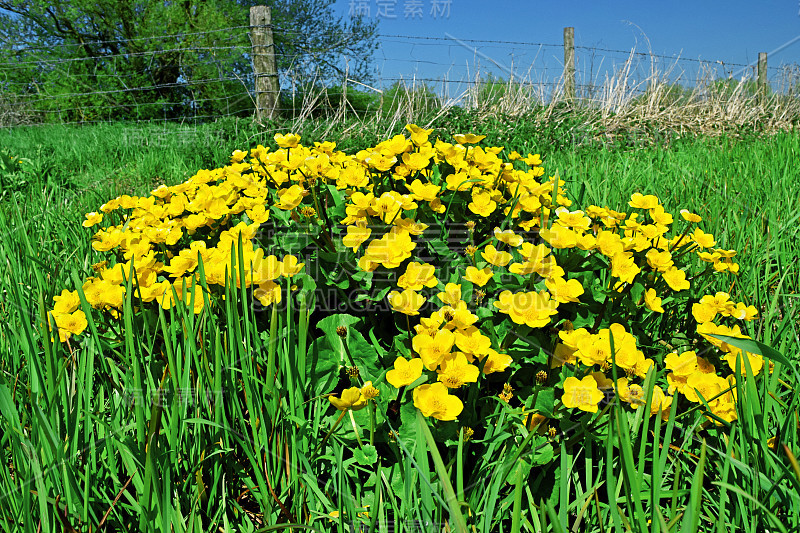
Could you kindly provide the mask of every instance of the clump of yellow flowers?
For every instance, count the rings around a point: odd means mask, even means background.
[[[654,195],[634,192],[625,206],[573,206],[563,179],[545,175],[539,154],[522,155],[482,144],[483,135],[457,134],[450,139],[431,137],[433,131],[409,123],[405,132],[351,155],[337,150],[333,141],[304,146],[298,134],[275,134],[276,148],[262,146],[233,153],[226,167],[200,171],[182,184],[156,187],[147,197],[118,196],[87,216],[82,226],[95,229],[92,246],[104,259],[81,289],[93,311],[118,317],[129,289],[136,307],[187,305],[196,313],[208,312],[227,284],[246,288],[264,306],[280,304],[293,276],[306,275],[308,262],[281,248],[280,232],[306,235],[306,245],[295,247],[318,265],[317,288],[331,283],[334,273],[346,274],[336,285],[382,305],[381,315],[397,328],[391,361],[380,379],[402,397],[410,389],[410,401],[427,417],[479,426],[482,406],[496,398],[501,386],[514,387],[507,404],[522,416],[552,417],[591,416],[613,399],[667,418],[678,393],[688,403],[701,404],[718,424],[736,418],[736,381],[743,378],[745,360],[755,376],[763,370],[762,356],[741,351],[712,335],[743,337],[741,323],[758,318],[757,309],[724,293],[694,294],[699,276],[737,274],[736,251],[718,247],[714,236],[701,230],[702,217],[683,209],[675,218]],[[53,323],[62,342],[88,327],[77,290],[54,297]],[[362,390],[351,387],[330,400],[339,409],[358,409],[367,403]],[[276,227],[273,238],[263,239],[257,234],[266,222]],[[554,398],[553,404],[545,407],[536,398]]]

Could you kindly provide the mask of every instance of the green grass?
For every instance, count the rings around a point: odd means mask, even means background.
[[[556,461],[539,467],[545,448],[533,449],[500,402],[482,437],[482,455],[473,442],[437,448],[426,424],[415,424],[415,410],[402,410],[396,423],[417,429],[392,443],[382,434],[375,441],[395,462],[356,460],[345,439],[366,419],[345,417],[323,447],[320,442],[336,419],[307,369],[325,343],[339,343],[334,322],[321,322],[305,308],[258,312],[230,289],[221,313],[198,318],[178,307],[148,321],[132,309],[130,293],[118,328],[125,332],[121,342],[104,335],[107,325],[93,323],[78,344],[51,343],[43,330],[44,309],[62,289],[76,287],[97,257],[88,244],[92,232],[80,226],[83,215],[118,194],[144,194],[158,183],[179,183],[199,169],[225,165],[232,151],[267,143],[274,132],[292,129],[292,124],[273,123],[266,130],[234,121],[191,127],[114,124],[75,128],[52,126],[0,131],[0,147],[31,160],[35,168],[20,187],[4,189],[0,209],[0,442],[0,529],[10,531],[95,530],[102,522],[106,530],[257,531],[279,524],[303,524],[322,530],[351,531],[350,520],[359,519],[363,531],[414,531],[414,519],[439,531],[446,520],[450,530],[503,531],[792,531],[800,529],[800,480],[796,380],[800,235],[800,184],[794,162],[800,150],[800,135],[671,139],[669,144],[625,142],[607,146],[580,133],[578,119],[540,130],[521,120],[494,119],[478,125],[456,112],[433,124],[442,130],[487,133],[489,143],[543,154],[545,170],[565,178],[576,203],[622,208],[633,191],[659,195],[668,210],[692,209],[725,247],[738,249],[741,274],[732,286],[703,288],[725,290],[757,307],[763,316],[748,333],[784,354],[792,364],[777,363],[773,374],[739,387],[739,420],[730,427],[705,426],[698,410],[672,414],[666,422],[610,404],[608,425],[593,432],[571,430],[554,450]],[[301,123],[304,142],[335,140],[348,153],[399,131],[402,126],[376,125],[363,132],[346,123]],[[369,344],[369,329],[354,322],[349,343]],[[787,448],[768,449],[767,439],[778,433]],[[369,517],[356,518],[369,505]]]

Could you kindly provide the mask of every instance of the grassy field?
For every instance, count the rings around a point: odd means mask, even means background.
[[[485,117],[478,121],[455,109],[430,124],[439,131],[485,133],[487,145],[541,154],[546,175],[558,173],[575,203],[624,208],[633,192],[657,195],[670,213],[686,208],[703,217],[703,226],[726,248],[737,250],[741,273],[699,288],[702,294],[719,290],[755,306],[761,314],[747,332],[790,360],[740,393],[739,420],[729,426],[709,426],[698,409],[661,422],[614,412],[601,440],[580,433],[553,446],[555,461],[536,465],[528,438],[518,437],[501,406],[480,443],[455,442],[441,450],[425,445],[428,425],[419,424],[416,444],[403,439],[393,447],[383,435],[379,451],[398,456],[391,464],[353,455],[345,438],[324,436],[336,419],[298,361],[331,329],[313,310],[261,313],[237,305],[235,287],[221,319],[172,310],[148,323],[127,307],[116,337],[93,326],[80,345],[49,343],[41,320],[61,289],[78,286],[100,256],[90,246],[91,230],[80,226],[85,214],[118,195],[148,194],[156,185],[181,183],[201,169],[226,165],[233,151],[270,143],[275,132],[296,131],[306,144],[334,140],[348,154],[402,132],[402,124],[290,122],[257,127],[246,121],[226,121],[194,127],[114,124],[79,127],[45,126],[0,130],[0,151],[30,160],[1,172],[0,229],[0,407],[4,435],[0,440],[0,529],[11,531],[96,530],[263,531],[286,528],[346,531],[514,531],[795,531],[800,529],[800,483],[797,380],[800,224],[800,135],[791,134],[682,137],[635,129],[610,137],[574,118],[548,125],[522,118]],[[262,370],[270,362],[287,378],[276,396]],[[203,343],[182,335],[183,327],[197,332]]]

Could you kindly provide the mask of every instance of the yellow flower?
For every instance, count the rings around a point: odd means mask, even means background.
[[[410,139],[415,145],[420,146],[428,141],[428,137],[433,131],[433,129],[423,129],[416,125],[412,124],[408,124],[404,127],[411,133]]]
[[[106,280],[89,279],[83,286],[83,290],[88,303],[95,308],[103,308],[107,306],[119,309],[122,307],[123,296],[125,291],[125,286],[116,285]]]
[[[63,289],[61,294],[53,297],[55,304],[53,310],[54,314],[68,314],[72,313],[80,307],[80,299],[77,291],[70,291]]]
[[[287,277],[291,277],[300,273],[304,267],[304,263],[298,263],[297,257],[293,255],[286,255],[281,262],[280,267],[280,271],[282,276]]]
[[[406,186],[415,200],[431,202],[437,199],[440,190],[439,186],[431,183],[423,184],[419,179],[415,179],[411,184],[406,184]]]
[[[435,287],[438,281],[435,275],[435,269],[433,265],[425,263],[411,262],[408,265],[404,274],[400,276],[397,283],[400,288],[419,291],[426,287]]]
[[[748,321],[756,319],[758,316],[758,310],[752,305],[747,306],[743,303],[739,301],[731,312],[731,316],[737,319],[742,320]]]
[[[83,222],[81,226],[89,228],[98,224],[102,221],[103,217],[102,213],[91,212],[91,213],[86,214],[86,218]]]
[[[586,216],[584,212],[580,210],[570,212],[567,208],[559,207],[556,211],[557,218],[556,223],[565,227],[577,229],[584,231],[588,230],[591,224],[590,218]]]
[[[704,248],[710,248],[716,245],[716,242],[713,235],[708,233],[704,232],[697,227],[691,235],[692,239],[699,247]]]
[[[636,384],[629,384],[627,378],[618,378],[616,392],[620,399],[625,402],[630,404],[632,408],[637,409],[641,406],[645,405],[646,398],[645,393],[642,387]]]
[[[498,301],[493,303],[501,312],[509,315],[516,324],[526,324],[530,327],[535,328],[541,327],[549,323],[552,315],[557,314],[558,301],[550,298],[550,294],[546,291],[534,292],[522,292],[512,293],[508,289],[500,294]]]
[[[502,267],[506,266],[511,261],[512,257],[510,253],[506,252],[498,251],[493,245],[489,244],[481,253],[482,257],[489,263],[495,266]]]
[[[645,293],[644,297],[644,301],[646,308],[654,312],[660,313],[664,313],[664,310],[661,304],[662,299],[656,295],[655,289],[649,288]]]
[[[484,374],[488,375],[492,373],[505,371],[513,361],[512,357],[506,354],[502,354],[490,348],[482,369]]]
[[[646,258],[649,265],[653,270],[661,272],[666,272],[669,268],[673,266],[672,256],[669,251],[659,251],[655,249],[650,249],[646,254]]]
[[[454,138],[458,144],[476,144],[482,141],[486,137],[485,135],[465,134],[455,134]]]
[[[612,257],[612,276],[619,278],[621,282],[629,283],[633,283],[636,276],[641,270],[636,264],[632,253],[628,252],[621,252]]]
[[[385,172],[391,169],[394,164],[397,163],[397,158],[393,155],[386,155],[380,152],[373,152],[364,160],[371,168],[381,172]]]
[[[412,171],[419,171],[425,169],[430,163],[431,154],[420,152],[402,153],[402,160],[406,167]],[[436,187],[438,193],[438,186],[437,188]]]
[[[652,209],[659,205],[659,200],[657,196],[651,195],[643,195],[637,192],[632,195],[629,205],[634,208],[645,209]]]
[[[277,145],[281,148],[293,148],[297,147],[300,140],[301,136],[296,134],[288,133],[284,135],[277,133],[274,135],[274,139]]]
[[[230,161],[232,162],[230,163],[239,163],[243,161],[247,156],[247,152],[245,151],[239,150],[237,149],[232,152]]]
[[[686,278],[686,274],[683,270],[673,267],[663,273],[663,277],[671,289],[677,292],[688,289],[690,288],[691,284]]]
[[[663,206],[659,205],[649,210],[649,213],[654,223],[665,227],[671,225],[674,219],[672,215],[664,210]]]
[[[571,229],[555,223],[551,228],[543,228],[540,232],[540,237],[554,248],[564,249],[569,248],[574,248],[577,244],[578,234]]]
[[[445,304],[452,306],[456,306],[461,300],[461,284],[447,283],[445,287],[445,291],[437,293],[437,298]]]
[[[343,239],[344,246],[352,248],[355,253],[363,242],[367,240],[371,234],[371,229],[367,227],[365,221],[354,226],[353,225],[347,226],[347,235]]]
[[[407,289],[402,292],[396,291],[391,291],[387,297],[388,300],[393,310],[408,315],[413,316],[419,314],[419,308],[423,305],[426,300],[426,298],[411,289]]]
[[[688,222],[698,223],[702,221],[702,217],[687,210],[684,209],[680,211],[681,216]]]
[[[561,303],[574,302],[579,302],[578,297],[584,293],[584,289],[580,281],[574,279],[566,280],[560,276],[545,279],[545,284],[548,290],[555,299],[557,301]]]
[[[377,397],[379,394],[379,390],[373,386],[371,381],[366,381],[360,390],[363,397],[368,400]]]
[[[482,358],[489,353],[491,346],[491,339],[481,333],[479,329],[473,326],[466,329],[455,331],[455,342],[457,347],[470,358],[475,356]]]
[[[280,303],[282,299],[282,292],[280,286],[272,280],[266,280],[259,283],[258,288],[254,290],[253,295],[260,303],[266,307],[274,303]]]
[[[511,230],[507,230],[501,231],[499,227],[495,227],[493,231],[495,238],[504,243],[508,245],[513,247],[517,247],[522,244],[523,240],[522,236],[516,234]]]
[[[414,336],[412,340],[412,347],[415,352],[420,355],[422,361],[429,370],[435,370],[448,354],[449,355],[455,342],[455,336],[453,332],[449,330],[439,330],[432,336],[421,334]]]
[[[328,396],[330,403],[334,405],[338,410],[343,411],[349,409],[355,411],[359,410],[366,406],[367,400],[358,387],[351,387],[341,392],[341,398],[338,398],[334,395]]]
[[[454,328],[461,329],[465,329],[471,327],[479,318],[468,310],[466,302],[460,300],[455,307],[449,306],[442,307],[439,312],[445,320],[445,328],[449,330]]]
[[[251,275],[253,283],[259,284],[276,279],[281,275],[282,263],[274,255],[264,256],[264,249],[259,248],[254,252],[251,264],[252,274],[246,271],[246,275]]]
[[[540,156],[540,154],[531,154],[529,153],[527,157],[523,159],[522,160],[522,161],[531,166],[537,166],[542,164],[542,160]]]
[[[262,204],[258,204],[249,209],[245,211],[247,215],[251,221],[261,224],[268,221],[270,213],[268,209]]]
[[[497,203],[491,198],[491,194],[487,191],[473,189],[472,200],[467,206],[470,211],[483,217],[487,217],[493,213],[497,207]]]
[[[445,421],[454,420],[463,411],[463,402],[457,397],[449,394],[447,388],[443,383],[437,382],[437,383],[422,385],[415,388],[413,392],[413,403],[422,413],[425,417],[433,417]]]
[[[761,371],[763,367],[764,361],[761,355],[743,351],[733,347],[732,351],[728,352],[724,357],[732,371],[736,373],[737,365],[737,359],[739,359],[739,372],[743,375],[747,374],[746,373],[745,363],[741,356],[746,355],[751,370],[754,375],[758,375]]]
[[[390,370],[386,373],[386,379],[393,387],[398,388],[409,385],[418,379],[422,375],[423,365],[423,361],[419,358],[415,358],[408,360],[398,355],[394,363],[394,368]]]
[[[565,407],[570,408],[577,408],[583,411],[590,412],[597,412],[599,403],[605,396],[603,392],[599,390],[597,381],[590,375],[580,380],[571,376],[565,379],[564,384],[564,392],[562,396],[562,402]]]
[[[302,186],[294,184],[288,188],[278,190],[277,193],[280,200],[274,205],[277,207],[284,210],[292,210],[300,204],[304,196],[305,196],[309,193]]]
[[[92,243],[92,247],[94,250],[103,252],[108,251],[118,246],[122,242],[123,236],[122,232],[115,228],[110,228],[107,230],[100,230],[95,235]]]
[[[77,310],[69,314],[64,314],[54,315],[55,320],[61,342],[65,341],[72,335],[77,335],[82,333],[89,324],[83,311]]]
[[[471,282],[476,285],[483,287],[493,276],[493,272],[487,267],[480,270],[472,266],[468,266],[465,273],[464,279]]]
[[[476,382],[480,373],[478,367],[469,364],[464,353],[456,352],[457,353],[447,355],[443,360],[438,371],[438,381],[443,383],[449,388],[460,388],[464,383]]]
[[[711,373],[694,373],[687,378],[686,385],[682,391],[688,400],[695,403],[702,403],[700,396],[707,402],[709,402],[723,391],[729,388],[729,382],[723,378]]]

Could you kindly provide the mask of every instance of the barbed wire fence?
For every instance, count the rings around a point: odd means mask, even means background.
[[[755,97],[768,93],[798,97],[800,70],[797,65],[767,66],[766,53],[752,64],[707,60],[633,50],[575,46],[568,27],[562,44],[463,38],[449,34],[442,36],[378,35],[379,46],[374,55],[375,73],[373,80],[355,80],[348,77],[347,57],[342,57],[341,78],[333,91],[309,72],[286,68],[279,71],[276,65],[293,65],[299,58],[276,52],[275,35],[291,40],[294,30],[272,24],[267,7],[252,7],[250,24],[192,33],[137,38],[126,41],[127,49],[89,58],[71,53],[86,43],[41,47],[14,48],[0,64],[0,128],[41,124],[86,124],[117,121],[198,123],[233,116],[264,119],[289,113],[313,113],[314,106],[353,105],[347,91],[373,97],[360,111],[376,110],[401,93],[419,93],[441,106],[479,107],[482,101],[508,96],[509,86],[537,106],[558,100],[609,103],[615,90],[627,98],[646,93],[658,81],[679,91],[681,87],[702,88],[712,83],[743,87]],[[120,41],[89,43],[117,49]]]

